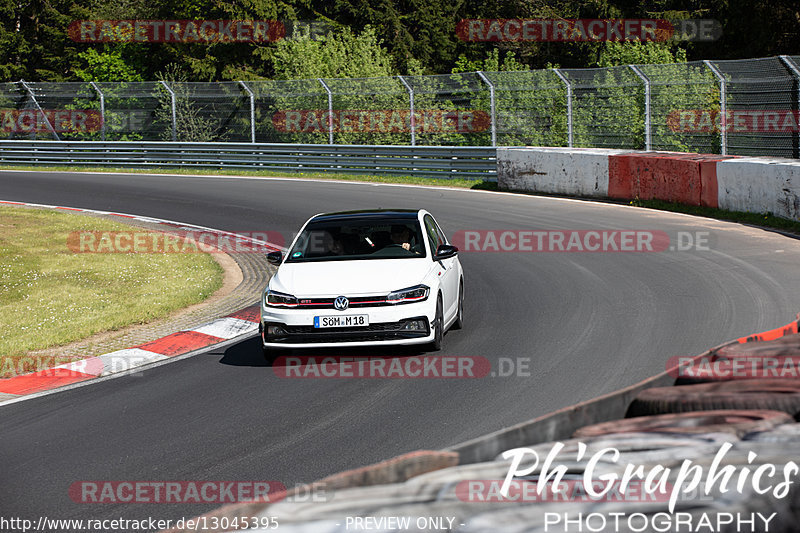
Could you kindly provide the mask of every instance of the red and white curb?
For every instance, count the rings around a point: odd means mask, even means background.
[[[96,378],[129,371],[138,367],[182,355],[257,331],[259,319],[259,306],[255,305],[202,325],[192,330],[184,330],[140,345],[69,363],[52,368],[0,380],[0,394],[5,395],[22,396],[51,390]]]
[[[111,375],[130,371],[135,368],[180,356],[258,331],[260,305],[253,305],[189,330],[180,331],[152,341],[128,348],[72,362],[52,368],[0,380],[0,404],[16,401],[19,397],[36,394]],[[93,214],[110,215],[169,226],[173,228],[217,233],[278,250],[284,249],[274,244],[238,234],[191,224],[186,224],[157,218],[106,211],[0,200],[0,204],[84,212]]]

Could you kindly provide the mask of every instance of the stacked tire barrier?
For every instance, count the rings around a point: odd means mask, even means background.
[[[418,452],[321,480],[327,489],[325,498],[295,498],[293,493],[280,495],[271,502],[228,506],[209,514],[218,520],[244,515],[277,520],[281,531],[296,533],[362,530],[381,531],[535,532],[600,531],[755,531],[796,532],[800,523],[800,468],[791,472],[793,481],[781,492],[764,490],[755,482],[740,482],[742,473],[765,472],[795,460],[800,443],[800,380],[789,363],[779,377],[754,377],[761,370],[781,367],[773,363],[800,360],[800,314],[797,320],[781,328],[729,342],[696,356],[667,361],[665,372],[630,387],[439,452]],[[585,491],[573,491],[590,473],[593,479],[621,479],[632,464],[648,472],[664,472],[664,493],[613,491],[614,497],[589,498]],[[684,487],[683,466],[686,461],[703,471],[730,472],[731,485],[701,483],[668,499],[669,487]],[[698,369],[724,369],[731,359],[755,361],[743,377],[733,372],[706,379]],[[553,465],[562,465],[564,489],[535,493],[538,482],[552,480]],[[497,491],[512,468],[516,473],[505,496]],[[523,448],[527,456],[516,463],[507,450]],[[543,459],[555,450],[559,450],[552,465]],[[676,530],[669,527],[674,517],[681,517]],[[698,524],[714,520],[714,527],[707,529]],[[691,522],[699,529],[684,529]]]
[[[755,213],[770,213],[787,219],[800,220],[800,162],[788,159],[728,156],[666,152],[644,152],[613,150],[524,147],[497,148],[498,181],[500,188],[506,190],[620,199],[655,199],[697,206],[717,207],[728,210]]]

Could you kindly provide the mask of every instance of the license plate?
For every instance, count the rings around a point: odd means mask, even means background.
[[[318,316],[314,317],[314,327],[317,328],[354,327],[363,326],[368,326],[369,322],[368,315],[339,315],[335,316]]]

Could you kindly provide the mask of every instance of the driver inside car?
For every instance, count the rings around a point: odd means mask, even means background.
[[[393,225],[391,228],[391,237],[392,243],[396,245],[400,245],[403,249],[411,251],[411,234],[407,226],[401,225]]]

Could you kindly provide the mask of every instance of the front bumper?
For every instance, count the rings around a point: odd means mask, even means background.
[[[435,303],[432,312],[430,302],[423,302],[393,306],[355,308],[342,312],[331,309],[316,309],[312,310],[275,308],[262,305],[260,330],[264,347],[308,348],[315,347],[338,347],[376,345],[401,345],[426,343],[434,340],[431,325],[435,316]],[[349,315],[350,314],[368,314],[370,326],[326,328],[314,328],[314,316]],[[406,326],[413,321],[425,327],[419,329],[408,329]],[[276,331],[275,325],[281,330]]]

